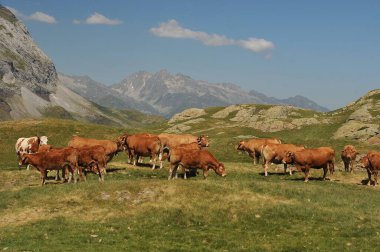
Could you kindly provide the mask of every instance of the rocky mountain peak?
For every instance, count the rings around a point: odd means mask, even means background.
[[[21,94],[21,87],[25,87],[47,100],[49,95],[55,90],[58,78],[56,70],[54,65],[47,55],[40,50],[31,37],[25,25],[8,9],[0,5],[0,91],[1,97],[9,97],[15,94]]]

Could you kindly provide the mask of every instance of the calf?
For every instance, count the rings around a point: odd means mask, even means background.
[[[180,165],[185,168],[202,169],[204,178],[206,179],[208,175],[209,170],[212,169],[216,172],[215,173],[225,178],[226,174],[224,164],[217,161],[215,157],[207,150],[191,150],[179,148],[175,148],[171,150],[165,149],[165,152],[169,151],[168,155],[168,159],[171,165],[168,180],[172,179],[176,174],[177,169]]]
[[[236,147],[236,149],[244,152],[248,154],[253,160],[254,164],[258,164],[261,153],[263,146],[267,145],[268,144],[281,144],[281,140],[280,140],[276,138],[255,138],[251,139],[240,141]]]
[[[361,167],[366,169],[367,171],[368,177],[368,181],[367,185],[371,185],[372,181],[371,176],[374,175],[374,180],[373,182],[375,187],[378,183],[377,177],[380,169],[380,153],[375,151],[369,151],[367,155],[361,158],[359,162],[360,162]]]
[[[324,172],[322,179],[325,180],[327,173],[328,168],[332,176],[334,171],[335,159],[335,152],[332,148],[328,147],[319,147],[321,148],[299,150],[294,152],[288,151],[285,158],[284,157],[284,162],[289,163],[294,163],[298,171],[303,171],[305,174],[305,182],[308,182],[310,168],[320,169],[322,168]]]
[[[34,166],[38,170],[40,171],[41,176],[41,185],[44,185],[48,169],[49,170],[58,170],[68,168],[70,174],[68,182],[72,182],[71,181],[74,176],[74,183],[76,183],[75,172],[78,168],[78,151],[73,148],[67,148],[63,149],[57,150],[52,150],[48,152],[43,152],[31,154],[22,154],[22,157],[20,161],[20,165],[30,164]]]
[[[38,152],[38,148],[41,146],[46,145],[49,139],[45,136],[40,136],[42,137],[34,136],[36,137],[23,138],[25,137],[20,138],[16,141],[15,148],[18,158],[19,162],[21,159],[21,155],[25,153],[34,153]],[[27,170],[29,170],[29,165],[27,165]],[[19,169],[21,169],[21,167],[19,164]]]
[[[353,172],[353,168],[355,164],[355,160],[358,153],[355,147],[351,145],[346,145],[342,151],[341,153],[341,157],[344,164],[345,171],[348,172],[348,171],[352,173]]]
[[[271,163],[278,164],[284,164],[284,173],[286,173],[287,165],[288,164],[292,164],[285,161],[286,154],[288,151],[293,152],[305,149],[303,146],[298,146],[291,144],[266,144],[262,149],[261,153],[262,159],[262,165],[264,169],[265,173],[265,177],[266,175],[267,177],[268,173],[267,171]],[[292,174],[292,170],[290,167],[289,172],[291,176]]]

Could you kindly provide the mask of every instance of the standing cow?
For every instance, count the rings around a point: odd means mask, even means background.
[[[341,153],[341,157],[344,164],[345,171],[348,172],[348,171],[352,173],[355,162],[356,157],[358,153],[355,147],[351,145],[346,145],[342,151]]]
[[[322,168],[324,172],[322,179],[325,180],[328,169],[332,175],[334,171],[335,159],[335,152],[332,148],[328,147],[319,147],[321,148],[307,149],[299,150],[294,152],[288,151],[284,160],[287,163],[294,163],[298,171],[303,171],[305,174],[305,182],[308,182],[310,168],[320,169]]]
[[[35,137],[24,138],[20,138],[16,141],[15,148],[18,159],[20,162],[21,158],[22,154],[27,153],[34,153],[38,152],[39,147],[43,145],[47,145],[48,140],[48,136],[43,136],[39,137],[37,136],[33,136]],[[21,169],[21,166],[19,162],[18,168]],[[30,167],[28,163],[27,168],[28,171]]]
[[[375,187],[378,183],[377,176],[378,178],[378,173],[380,169],[380,153],[375,151],[369,151],[367,155],[361,158],[359,162],[360,162],[361,167],[366,169],[367,171],[368,177],[368,181],[367,185],[371,185],[372,179],[371,181],[371,176],[374,175],[374,185]]]
[[[252,138],[254,139],[249,139],[241,141],[240,141],[236,147],[236,149],[244,152],[248,154],[253,160],[254,164],[258,164],[259,163],[259,159],[261,156],[262,147],[268,144],[281,144],[281,140],[280,140],[276,138]]]
[[[153,163],[152,168],[154,171],[158,157],[160,160],[160,169],[162,168],[161,147],[161,143],[160,139],[156,136],[151,134],[143,133],[131,135],[124,134],[126,135],[125,144],[127,150],[131,161],[135,165],[138,163],[139,157],[150,157]]]
[[[76,183],[76,179],[75,174],[78,169],[78,151],[74,148],[65,148],[61,149],[57,149],[51,150],[47,152],[41,152],[30,154],[25,153],[21,155],[21,158],[18,165],[23,165],[30,164],[34,166],[39,172],[40,170],[41,185],[44,185],[47,175],[48,170],[61,170],[66,168],[70,173],[68,182],[71,182],[72,178],[74,178],[74,183]]]
[[[278,164],[284,164],[284,173],[286,173],[288,163],[289,164],[293,164],[291,163],[286,162],[286,155],[288,151],[293,152],[305,149],[304,146],[297,146],[293,144],[268,144],[264,146],[263,147],[261,152],[262,160],[262,165],[264,169],[266,177],[268,174],[268,169],[271,163]],[[289,174],[292,175],[292,170],[290,167],[289,172]]]

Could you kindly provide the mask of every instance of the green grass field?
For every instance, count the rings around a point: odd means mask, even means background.
[[[358,168],[352,175],[342,172],[342,165],[338,162],[336,171],[329,181],[319,181],[323,171],[313,169],[309,183],[303,183],[303,174],[284,175],[281,167],[272,166],[268,177],[263,177],[263,169],[258,165],[254,166],[247,156],[236,151],[233,146],[245,136],[277,136],[286,142],[303,143],[310,146],[330,145],[335,148],[338,156],[341,147],[347,143],[354,143],[363,153],[371,147],[363,143],[329,140],[338,124],[310,126],[297,130],[267,134],[247,128],[213,128],[206,124],[191,130],[208,134],[211,139],[211,150],[219,160],[225,162],[228,177],[222,178],[212,172],[206,181],[201,175],[185,180],[168,181],[167,163],[162,170],[153,171],[147,166],[134,167],[126,164],[126,155],[122,153],[111,162],[103,184],[99,183],[95,174],[89,174],[87,182],[72,184],[55,183],[51,178],[46,186],[39,186],[39,174],[35,169],[18,171],[14,147],[15,142],[19,136],[47,135],[51,144],[64,147],[72,134],[96,138],[113,139],[125,132],[149,131],[156,134],[167,128],[166,124],[144,129],[125,129],[61,120],[51,119],[39,121],[0,122],[0,217],[0,250],[15,251],[109,251],[132,250],[197,251],[280,251],[361,251],[379,251],[380,240],[379,188],[361,185],[367,174]]]

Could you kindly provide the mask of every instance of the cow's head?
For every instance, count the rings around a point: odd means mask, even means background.
[[[21,155],[19,159],[19,167],[23,165],[27,165],[29,164],[28,155],[29,154],[24,153],[22,154]]]
[[[294,152],[288,151],[285,154],[285,155],[283,159],[283,163],[286,164],[293,163],[294,161],[295,156]]]
[[[241,141],[235,146],[236,150],[244,151],[245,149],[245,145],[244,147],[245,143],[244,141]]]
[[[127,139],[129,135],[127,134],[129,133],[126,133],[121,136],[119,136],[116,140],[118,150],[121,151],[125,150],[127,145]]]
[[[225,172],[225,168],[223,163],[219,163],[217,168],[215,170],[216,174],[217,174],[223,177],[227,176],[227,173]]]
[[[361,158],[360,158],[359,162],[361,167],[365,169],[368,168],[369,168],[370,164],[368,156],[366,156],[368,155],[364,156]]]
[[[40,137],[40,141],[39,145],[47,145],[48,141],[48,137],[46,136],[42,136]]]
[[[209,147],[210,143],[209,144],[208,136],[202,135],[201,135],[197,138],[197,142],[200,147]]]

